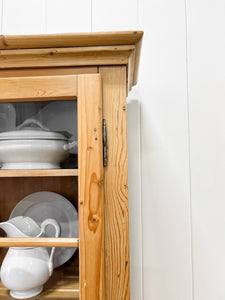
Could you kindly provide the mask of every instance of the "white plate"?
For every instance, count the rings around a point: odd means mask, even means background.
[[[50,218],[54,219],[60,223],[61,227],[61,237],[66,237],[70,238],[74,237],[78,237],[79,233],[79,229],[78,214],[76,210],[72,204],[64,197],[59,194],[51,192],[46,191],[42,191],[31,194],[27,196],[18,203],[11,213],[10,218],[13,218],[19,216],[26,216],[30,217],[40,225],[44,220]],[[65,248],[61,247],[56,249],[54,259],[54,268],[58,267],[62,265],[71,258],[77,249],[78,248]],[[52,226],[48,226],[46,232],[46,237],[54,237],[54,230]]]

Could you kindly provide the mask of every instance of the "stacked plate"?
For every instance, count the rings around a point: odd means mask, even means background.
[[[59,194],[47,191],[42,191],[40,192],[32,193],[20,201],[13,210],[10,216],[10,219],[19,216],[27,216],[31,218],[35,221],[40,225],[44,220],[49,219],[55,219],[61,226],[61,237],[70,238],[78,237],[79,233],[79,229],[78,214],[76,210],[72,204],[64,197]],[[56,249],[54,257],[54,267],[56,268],[62,265],[70,259],[78,248],[65,248],[61,247]],[[55,233],[53,227],[49,226],[46,231],[46,237],[54,237]]]

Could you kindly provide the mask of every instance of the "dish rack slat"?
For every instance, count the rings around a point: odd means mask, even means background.
[[[44,170],[0,170],[0,177],[42,177],[69,176],[78,176],[78,169],[51,169],[47,170],[43,169]]]
[[[0,247],[79,247],[79,238],[49,238],[45,237],[47,238],[0,238]]]

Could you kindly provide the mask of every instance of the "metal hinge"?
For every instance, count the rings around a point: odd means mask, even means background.
[[[107,165],[108,160],[107,145],[107,136],[106,121],[107,120],[103,119],[102,123],[102,127],[103,143],[103,166],[106,167]]]

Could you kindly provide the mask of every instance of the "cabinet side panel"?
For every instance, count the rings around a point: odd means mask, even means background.
[[[130,272],[129,237],[129,218],[128,195],[128,175],[127,152],[127,114],[126,91],[126,66],[118,66],[116,67],[100,67],[99,70],[103,80],[103,115],[106,120],[107,130],[108,152],[108,165],[105,169],[104,180],[105,212],[105,235],[106,279],[106,300],[126,300],[130,299]]]
[[[78,155],[79,165],[79,226],[80,248],[80,300],[104,300],[104,247],[104,228],[103,171],[102,142],[102,93],[101,78],[99,74],[94,75],[78,75],[78,145],[79,151]]]

